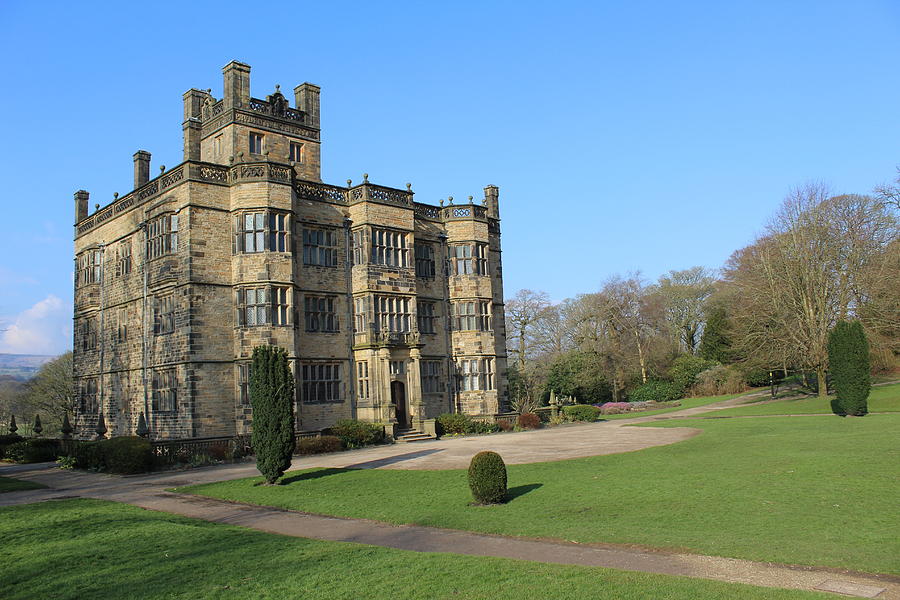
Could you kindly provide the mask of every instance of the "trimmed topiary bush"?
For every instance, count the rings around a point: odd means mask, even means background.
[[[92,442],[80,441],[74,444],[73,454],[75,459],[75,466],[80,469],[95,471],[100,471],[105,470],[105,463],[100,442],[90,441]]]
[[[541,427],[540,417],[536,414],[532,413],[522,413],[517,418],[517,422],[518,426],[527,429],[536,429]]]
[[[293,376],[288,365],[287,353],[284,349],[272,346],[257,346],[253,351],[250,375],[250,395],[253,413],[252,432],[252,443],[257,459],[257,468],[269,484],[274,484],[290,466],[295,443],[294,434],[293,392],[294,388]]]
[[[14,433],[4,435],[0,435],[0,459],[6,458],[5,457],[6,448],[16,443],[23,441],[23,437],[18,435]]]
[[[636,388],[629,393],[629,400],[633,402],[645,401],[660,402],[668,401],[677,399],[682,396],[683,390],[673,383],[657,380],[652,380]]]
[[[569,405],[562,407],[563,414],[570,421],[574,421],[591,422],[596,421],[600,414],[600,409],[592,405]]]
[[[445,413],[437,417],[436,422],[439,427],[440,434],[461,434],[468,433],[472,427],[473,420],[467,415],[460,413]]]
[[[507,473],[505,464],[499,454],[491,451],[483,451],[478,453],[472,458],[468,471],[468,481],[475,502],[479,504],[497,504],[505,501],[507,490]]]
[[[340,438],[346,448],[358,448],[383,442],[384,440],[384,426],[377,424],[348,419],[337,421],[328,431],[329,434]]]
[[[121,436],[99,442],[100,453],[106,469],[111,473],[124,474],[130,474],[143,473],[151,470],[153,465],[152,449],[149,441],[138,436]]]
[[[35,438],[31,439],[26,439],[7,446],[5,452],[5,457],[10,460],[20,463],[31,463],[55,461],[60,452],[60,448],[58,440],[52,439],[46,439]]]
[[[867,399],[871,389],[869,349],[865,333],[859,321],[840,321],[829,334],[828,350],[831,379],[836,390],[836,398],[831,402],[833,413],[844,416],[863,416],[867,414]]]
[[[343,450],[343,445],[342,441],[339,437],[330,435],[323,435],[316,438],[309,438],[301,439],[297,445],[296,453],[302,455],[308,455],[335,452]]]

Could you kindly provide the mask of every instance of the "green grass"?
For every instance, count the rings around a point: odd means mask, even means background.
[[[0,477],[0,493],[11,492],[16,491],[38,489],[45,488],[46,486],[33,482],[6,477]]]
[[[636,544],[754,560],[840,567],[872,572],[900,573],[900,513],[896,509],[896,480],[900,472],[899,415],[871,415],[861,419],[790,418],[662,421],[654,426],[688,426],[703,429],[702,434],[680,443],[628,453],[509,467],[509,484],[513,497],[506,506],[470,507],[465,471],[425,471],[317,469],[289,473],[283,486],[254,487],[255,478],[202,485],[180,490],[219,498],[326,514],[503,534],[597,542]]]
[[[731,399],[739,396],[743,394],[726,395],[694,398],[685,398],[680,400],[681,406],[668,408],[627,413],[616,415],[606,415],[600,416],[602,420],[626,419],[645,416],[669,413],[697,407]]]
[[[790,398],[764,404],[759,403],[768,397],[756,398],[756,402],[743,406],[717,411],[714,416],[750,416],[773,415],[802,414],[832,414],[830,403],[831,397],[824,399],[816,397]],[[900,412],[900,384],[873,387],[868,400],[868,412]]]
[[[678,577],[447,554],[419,553],[369,546],[286,537],[148,511],[121,504],[83,499],[43,503],[0,509],[0,576],[3,597],[9,600],[43,598],[83,600],[117,598],[140,599],[355,599],[359,598],[424,599],[438,598],[519,600],[535,598],[634,600],[648,598],[683,600],[723,598],[749,600],[826,599],[829,595],[763,588]]]

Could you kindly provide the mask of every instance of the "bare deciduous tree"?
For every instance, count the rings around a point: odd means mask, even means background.
[[[655,290],[662,299],[665,319],[673,336],[685,352],[695,354],[700,341],[704,319],[704,305],[713,292],[716,278],[713,272],[703,267],[697,266],[689,269],[678,271],[670,271],[668,275],[661,276]]]
[[[810,184],[791,191],[780,209],[756,243],[735,253],[726,268],[726,278],[734,290],[734,318],[738,334],[736,338],[743,355],[762,357],[775,366],[788,359],[816,372],[820,397],[826,395],[827,345],[828,333],[838,319],[859,316],[861,307],[867,304],[877,278],[867,275],[868,265],[881,261],[889,245],[897,236],[896,218],[877,202],[866,196],[844,196],[830,197],[826,188],[819,184]]]

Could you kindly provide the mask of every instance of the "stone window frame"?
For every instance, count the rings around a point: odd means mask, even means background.
[[[366,248],[368,236],[367,228],[363,227],[352,231],[352,265],[361,265],[368,264],[367,257]]]
[[[132,248],[131,239],[127,238],[116,245],[116,252],[115,256],[116,262],[116,269],[115,273],[117,277],[121,277],[129,275],[132,270]]]
[[[309,227],[304,225],[302,229],[303,261],[304,266],[338,267],[339,233],[337,229],[320,227]]]
[[[300,164],[304,163],[305,153],[305,144],[299,142],[293,141],[289,141],[289,160]]]
[[[450,273],[455,276],[464,275],[470,275],[487,276],[488,244],[481,242],[467,242],[465,243],[454,243],[449,245],[450,261]]]
[[[79,406],[79,412],[82,414],[96,414],[99,412],[98,393],[98,377],[86,377],[81,379],[80,383]]]
[[[99,340],[98,331],[98,319],[96,316],[84,317],[80,324],[81,334],[81,351],[92,351],[97,349]]]
[[[164,293],[153,296],[153,335],[165,335],[174,333],[175,329],[175,319],[176,305],[174,293]]]
[[[374,311],[375,323],[377,331],[393,333],[410,333],[412,324],[412,314],[410,310],[410,297],[395,295],[375,295]]]
[[[455,300],[451,303],[453,311],[452,318],[452,329],[455,331],[492,331],[492,302],[488,300],[479,299],[475,299]]]
[[[369,300],[368,296],[357,296],[353,298],[354,306],[354,322],[353,324],[355,333],[363,333],[369,330],[368,316],[369,308]]]
[[[177,408],[177,374],[175,368],[154,368],[151,375],[151,409],[156,413],[176,412]]]
[[[312,333],[334,333],[340,331],[340,321],[337,306],[338,296],[332,295],[304,294],[304,317],[305,331]]]
[[[147,260],[153,260],[177,252],[178,246],[178,233],[179,229],[178,214],[173,212],[168,212],[153,217],[147,221],[146,234],[146,252]]]
[[[241,406],[251,406],[250,391],[250,380],[252,363],[247,361],[237,363],[237,372],[238,401]]]
[[[128,336],[128,308],[121,307],[116,309],[116,320],[115,343],[122,343],[127,342]]]
[[[281,327],[290,325],[291,307],[291,299],[288,294],[289,286],[265,284],[267,285],[248,285],[237,287],[235,291],[236,319],[238,327],[251,327],[272,326]]]
[[[87,250],[78,255],[76,259],[76,288],[87,285],[101,283],[102,273],[103,252],[101,248]]]
[[[434,245],[430,243],[420,242],[414,242],[415,266],[416,277],[427,279],[434,279],[436,271]]]
[[[331,361],[302,361],[300,367],[300,377],[301,403],[306,404],[335,404],[344,402],[341,381],[342,363]]]
[[[456,359],[457,381],[457,391],[461,392],[480,391],[493,391],[495,388],[494,357],[462,357]]]
[[[402,376],[406,374],[406,361],[402,360],[389,360],[389,374],[392,376]]]
[[[371,264],[397,268],[406,268],[410,267],[408,238],[409,232],[385,228],[378,228],[372,227],[370,237],[371,243],[370,260]]]
[[[269,209],[250,209],[239,212],[234,218],[233,254],[256,254],[265,252],[288,253],[291,247],[291,218],[289,212]]]
[[[436,302],[432,301],[425,301],[421,300],[417,302],[417,325],[419,333],[426,334],[436,334],[436,324],[438,317],[435,310]]]
[[[420,359],[420,366],[421,389],[423,394],[438,394],[444,391],[441,386],[442,370],[443,360],[429,359]]]
[[[248,152],[252,155],[260,155],[264,154],[265,148],[265,134],[257,131],[250,131],[248,134]]]
[[[369,365],[369,361],[356,361],[357,396],[357,400],[368,400],[370,397],[370,386]]]

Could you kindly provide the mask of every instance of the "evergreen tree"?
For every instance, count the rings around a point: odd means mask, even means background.
[[[252,432],[252,445],[257,458],[257,468],[269,484],[274,484],[290,466],[292,453],[294,448],[293,376],[288,365],[287,354],[284,349],[271,346],[257,346],[253,351],[250,373],[250,396],[253,413]]]
[[[831,378],[837,394],[831,404],[834,412],[839,415],[864,416],[867,412],[867,399],[871,389],[869,349],[865,333],[859,321],[839,321],[829,334],[828,353]]]
[[[732,344],[729,333],[729,322],[725,309],[721,307],[716,307],[709,311],[702,335],[698,353],[701,358],[717,361],[722,364],[727,364],[733,361]]]

